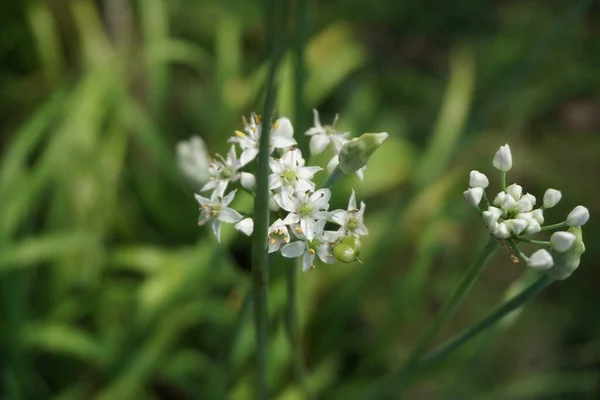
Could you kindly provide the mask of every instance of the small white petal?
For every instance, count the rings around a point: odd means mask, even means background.
[[[259,150],[256,148],[246,148],[242,153],[240,157],[240,162],[241,166],[245,166],[246,165],[250,162],[255,159],[258,154]]]
[[[475,170],[474,170],[470,172],[469,181],[469,186],[472,188],[476,187],[487,188],[489,185],[489,181],[486,175]]]
[[[497,207],[502,207],[502,206],[507,195],[505,192],[499,192],[493,201],[493,205]]]
[[[529,267],[537,269],[544,270],[551,268],[554,264],[553,263],[553,259],[549,252],[544,249],[540,249],[533,253],[529,259],[528,258],[527,264]]]
[[[205,197],[201,196],[197,194],[193,194],[200,205],[206,205],[212,202],[211,201],[211,200]]]
[[[524,212],[526,213],[521,213],[517,214],[515,218],[524,220],[528,222],[530,222],[533,218],[532,212]]]
[[[534,204],[532,204],[530,199],[523,196],[517,203],[516,208],[519,213],[529,212],[532,211],[533,207]]]
[[[281,253],[283,257],[290,258],[295,258],[301,256],[304,252],[306,248],[306,244],[302,241],[295,241],[285,245],[285,246],[281,247]]]
[[[328,163],[326,169],[327,173],[330,174],[331,174],[338,165],[339,164],[339,160],[338,155],[335,155]]]
[[[510,195],[517,201],[521,199],[522,193],[522,188],[520,185],[516,184],[512,184],[506,188],[505,192]]]
[[[510,237],[511,235],[510,231],[506,223],[502,222],[500,223],[498,223],[498,224],[492,232],[491,232],[494,237],[501,239],[506,239]]]
[[[566,224],[569,226],[581,226],[588,222],[590,216],[587,208],[583,206],[579,205],[572,210],[568,215],[566,219]]]
[[[235,229],[243,233],[248,236],[250,236],[251,235],[253,231],[254,225],[252,218],[245,218],[239,222],[235,225]]]
[[[214,219],[212,223],[212,228],[214,233],[216,237],[218,242],[220,243],[220,237],[221,225],[219,220],[218,219]]]
[[[231,223],[235,223],[239,221],[243,218],[238,212],[228,207],[224,207],[222,206],[219,212],[219,214],[218,219],[221,221]]]
[[[534,218],[541,226],[544,222],[544,218],[543,211],[542,209],[534,209],[536,210],[531,211],[532,218]]]
[[[224,197],[223,198],[221,202],[222,205],[226,206],[230,204],[233,200],[235,196],[236,190],[233,190]]]
[[[492,223],[497,221],[503,213],[501,209],[494,207],[490,206],[487,211],[483,211],[483,217],[485,224],[489,227]]]
[[[573,245],[576,239],[575,235],[569,232],[563,231],[553,233],[550,240],[554,249],[560,252],[565,252],[570,249]]]
[[[512,233],[518,236],[519,235],[526,229],[528,225],[528,221],[527,221],[523,219],[512,219],[507,221],[506,220],[506,224]]]
[[[463,192],[465,198],[469,204],[473,206],[477,206],[481,201],[483,194],[483,189],[479,187],[475,187],[477,188],[471,188]]]
[[[526,193],[526,194],[522,196],[522,199],[528,199],[531,203],[534,207],[536,203],[536,199],[535,196],[531,195],[530,193]]]
[[[541,227],[538,221],[534,219],[531,219],[527,227],[524,232],[526,234],[533,234],[537,233],[541,231]]]
[[[555,206],[561,199],[562,197],[562,193],[558,190],[550,188],[551,189],[547,189],[544,195],[543,200],[543,204],[545,208],[551,208]]]
[[[501,207],[501,208],[506,211],[513,210],[515,207],[516,209],[517,204],[516,200],[510,195],[506,195],[503,203]]]
[[[248,190],[252,190],[255,188],[256,184],[256,179],[254,175],[250,173],[244,172],[241,173],[241,177],[240,179],[242,187]]]
[[[316,155],[321,153],[327,146],[330,142],[330,141],[329,137],[325,134],[319,134],[312,136],[312,137],[310,141],[310,150],[311,154]]]
[[[274,124],[274,134],[280,136],[290,138],[292,138],[294,130],[290,120],[288,118],[282,117],[277,120]]]
[[[506,145],[501,146],[494,156],[493,161],[493,166],[497,169],[504,172],[509,171],[512,167],[512,156],[510,148],[508,144],[504,144]]]
[[[288,148],[298,144],[297,143],[295,139],[286,137],[278,136],[272,136],[270,142],[271,147],[278,148]]]
[[[314,266],[314,262],[315,254],[310,254],[308,251],[304,253],[302,258],[303,272],[305,272],[310,269]]]

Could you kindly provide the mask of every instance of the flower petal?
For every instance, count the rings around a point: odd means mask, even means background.
[[[284,245],[281,249],[281,253],[283,257],[290,258],[295,258],[300,256],[304,253],[306,248],[306,244],[302,241],[295,241]]]
[[[239,221],[243,218],[238,212],[228,207],[222,207],[219,213],[218,220],[225,222],[231,223],[235,223]]]

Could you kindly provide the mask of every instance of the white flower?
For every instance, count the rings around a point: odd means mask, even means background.
[[[479,187],[474,187],[476,188],[471,188],[462,193],[463,194],[468,203],[473,206],[477,206],[481,201],[483,194],[483,189]]]
[[[292,231],[299,240],[292,242],[281,247],[281,254],[287,258],[294,258],[302,256],[303,272],[314,267],[315,254],[324,262],[332,265],[335,261],[333,254],[332,245],[340,236],[339,232],[325,231],[323,229],[327,220],[320,220],[315,223],[314,230],[315,237],[309,240],[300,229],[293,229]]]
[[[549,252],[544,249],[540,249],[533,253],[527,261],[527,265],[532,268],[543,270],[550,269],[553,265],[553,259]]]
[[[517,203],[516,199],[512,196],[513,195],[507,194],[504,199],[504,201],[502,204],[501,208],[506,211],[510,211],[516,208],[517,204]]]
[[[579,205],[572,210],[568,215],[566,219],[566,224],[569,226],[581,226],[585,224],[589,219],[589,212],[587,208],[583,206]]]
[[[530,197],[525,197],[528,195],[525,195],[517,202],[516,207],[517,212],[522,213],[527,212],[531,212],[533,209],[534,203],[531,202]]]
[[[510,237],[511,235],[509,228],[505,222],[501,222],[496,224],[491,232],[491,234],[495,237],[499,239],[506,239]]]
[[[522,219],[512,219],[505,221],[506,225],[513,234],[518,236],[519,235],[526,229],[529,224],[530,223],[526,220]]]
[[[469,187],[473,188],[478,187],[486,189],[489,185],[489,181],[486,175],[475,170],[474,170],[470,172],[469,183]]]
[[[294,130],[290,120],[285,117],[277,119],[273,125],[273,135],[289,138],[293,138],[293,134]]]
[[[488,227],[490,226],[499,219],[503,212],[502,210],[496,207],[490,206],[487,211],[483,211],[483,218],[485,223]]]
[[[314,120],[314,126],[304,133],[308,136],[312,136],[310,142],[310,148],[311,154],[320,154],[331,142],[333,145],[336,153],[339,153],[343,145],[347,140],[348,133],[337,133],[334,127],[338,118],[337,114],[332,125],[330,126],[322,126],[320,122],[318,111],[313,108]]]
[[[522,199],[526,199],[533,205],[531,206],[535,206],[536,202],[536,197],[529,193],[527,193],[520,198]]]
[[[208,181],[209,177],[209,168],[210,158],[208,154],[203,140],[197,136],[193,136],[187,141],[182,141],[178,143],[176,149],[179,168],[186,177],[192,181],[199,187]]]
[[[576,238],[574,234],[569,232],[563,231],[559,231],[561,232],[556,232],[552,234],[550,241],[552,243],[552,247],[556,250],[560,252],[565,252],[571,248],[574,243]]]
[[[221,155],[217,155],[218,160],[213,161],[209,166],[210,180],[202,187],[201,191],[213,190],[222,195],[225,191],[229,182],[235,181],[240,178],[240,174],[238,170],[241,166],[240,162],[237,158],[235,147],[232,145],[225,160]]]
[[[504,200],[506,199],[507,195],[506,193],[502,191],[503,192],[499,192],[493,201],[493,205],[497,207],[502,207],[503,203],[504,205]]]
[[[243,233],[248,236],[250,236],[251,235],[253,231],[254,225],[252,218],[245,218],[239,222],[235,225],[235,229]]]
[[[508,144],[504,144],[506,145],[501,146],[494,156],[493,161],[493,166],[497,169],[501,171],[505,172],[509,171],[512,167],[512,156],[510,148]]]
[[[544,195],[543,200],[543,204],[544,208],[551,208],[553,207],[560,201],[562,197],[562,193],[558,190],[550,188],[551,189],[547,189]]]
[[[288,228],[282,221],[281,219],[277,219],[269,228],[268,232],[269,238],[269,253],[279,250],[282,245],[290,242],[290,236]]]
[[[323,169],[317,166],[305,167],[305,161],[302,157],[302,152],[298,149],[290,149],[278,160],[271,158],[269,160],[270,167],[273,174],[269,175],[269,180],[268,184],[269,190],[279,189],[289,195],[293,195],[295,191],[302,192],[311,191],[315,189],[315,185],[312,181],[314,174]]]
[[[250,162],[255,159],[259,151],[259,141],[261,134],[261,126],[256,123],[256,116],[252,113],[249,124],[244,118],[245,127],[244,129],[246,133],[235,131],[236,137],[233,137],[228,141],[238,143],[242,149],[242,153],[240,157],[241,166],[245,166]],[[286,149],[298,143],[291,137],[288,137],[280,134],[270,134],[270,153],[276,148]]]
[[[531,215],[533,219],[534,219],[541,225],[544,223],[544,219],[543,210],[541,209],[536,209],[532,211],[531,210]]]
[[[326,169],[329,175],[331,175],[336,167],[339,165],[339,154],[337,154],[332,157],[327,166]],[[364,171],[365,171],[367,167],[366,165],[356,171],[357,176],[358,176],[361,181],[364,179]]]
[[[242,187],[248,190],[254,190],[256,185],[256,179],[254,175],[250,173],[245,172],[241,172],[240,182],[241,182]]]
[[[368,230],[363,221],[364,213],[366,206],[364,202],[361,202],[361,207],[357,210],[355,192],[352,190],[347,210],[338,209],[331,212],[331,220],[340,226],[339,232],[346,234],[357,236],[363,236],[368,235]]]
[[[315,228],[317,220],[326,219],[329,217],[329,200],[331,197],[331,193],[329,189],[320,189],[311,194],[307,193],[297,193],[296,196],[291,196],[281,193],[275,195],[275,200],[281,208],[289,212],[283,221],[285,225],[300,224],[301,233],[310,241],[314,238],[316,233]]]
[[[522,188],[519,184],[513,183],[506,188],[505,192],[508,194],[516,201],[520,200],[522,195]]]
[[[220,241],[220,222],[235,223],[241,220],[242,216],[236,211],[226,206],[228,206],[233,200],[235,195],[235,190],[224,197],[221,197],[217,191],[214,191],[210,199],[199,195],[195,194],[196,199],[200,205],[201,209],[200,215],[197,224],[201,226],[212,220],[212,227],[218,241]]]
[[[533,234],[537,233],[541,231],[541,227],[539,222],[535,219],[532,218],[529,222],[527,227],[524,232],[526,234]]]

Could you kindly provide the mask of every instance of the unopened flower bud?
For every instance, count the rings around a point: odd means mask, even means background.
[[[555,264],[553,268],[547,271],[548,276],[553,279],[562,280],[567,278],[578,268],[582,254],[585,252],[585,246],[582,237],[582,231],[581,227],[571,227],[567,231],[575,236],[575,240],[572,246],[566,252],[560,252],[555,248],[552,249],[552,256],[553,254]]]
[[[475,187],[477,188],[471,188],[463,192],[465,198],[469,204],[473,206],[477,206],[481,201],[483,194],[483,189],[479,187]]]
[[[502,205],[503,205],[507,195],[505,192],[499,192],[493,201],[493,205],[497,207],[502,207]]]
[[[559,252],[565,252],[571,248],[574,243],[576,238],[574,234],[569,232],[563,231],[559,231],[561,232],[556,232],[552,234],[550,241],[552,244],[553,249]]]
[[[544,222],[543,209],[536,209],[532,211],[531,210],[531,215],[541,226]]]
[[[506,195],[504,199],[504,201],[501,208],[506,211],[508,211],[514,209],[517,205],[517,203],[515,199],[510,195]]]
[[[497,169],[505,172],[509,171],[512,167],[512,156],[510,148],[508,144],[504,144],[506,145],[501,146],[494,156],[493,161],[493,166]]]
[[[342,147],[339,154],[339,165],[342,171],[347,175],[353,174],[354,173],[365,166],[371,156],[389,135],[386,133],[366,133],[357,138],[354,138],[345,143]]]
[[[507,220],[505,223],[511,232],[516,235],[520,235],[527,227],[529,223],[525,220],[521,219],[510,219],[512,220]]]
[[[505,192],[511,196],[517,201],[521,199],[522,193],[522,188],[520,185],[516,184],[513,183],[506,188]]]
[[[235,229],[243,233],[248,236],[252,234],[254,226],[252,218],[245,218],[239,222],[235,225]]]
[[[254,190],[254,189],[256,185],[256,179],[254,175],[250,173],[245,172],[241,172],[241,176],[240,179],[242,187],[248,190]]]
[[[360,239],[354,236],[347,236],[343,238],[333,246],[333,254],[336,259],[341,262],[350,263],[358,260],[361,244]]]
[[[274,135],[290,138],[293,138],[293,126],[288,118],[283,117],[276,120],[273,125]]]
[[[522,199],[527,199],[533,205],[531,206],[535,206],[536,202],[536,197],[529,193],[527,193],[520,198]]]
[[[506,239],[510,237],[511,235],[510,231],[508,227],[505,222],[500,222],[502,223],[498,223],[498,224],[492,232],[491,232],[493,236],[499,239]]]
[[[478,187],[486,189],[489,185],[489,181],[485,174],[479,172],[479,171],[474,170],[470,172],[469,181],[469,187],[473,188]]]
[[[526,234],[533,234],[537,233],[541,231],[541,227],[538,221],[534,219],[531,219],[529,222],[527,227],[524,232]]]
[[[589,219],[589,212],[587,208],[583,206],[579,205],[572,210],[568,215],[566,219],[566,224],[569,226],[581,226],[585,224]]]
[[[492,225],[492,223],[497,221],[500,217],[502,215],[503,211],[499,208],[490,206],[487,211],[484,211],[482,216],[485,223],[488,227]]]
[[[527,265],[532,268],[543,270],[550,269],[554,264],[552,256],[548,251],[544,249],[540,249],[533,253],[527,262]]]
[[[530,199],[524,196],[517,202],[516,208],[519,213],[530,212],[533,208],[533,204],[532,204]]]
[[[551,208],[553,207],[560,201],[562,197],[562,193],[558,190],[550,188],[551,189],[547,189],[544,195],[543,200],[543,204],[544,208]]]

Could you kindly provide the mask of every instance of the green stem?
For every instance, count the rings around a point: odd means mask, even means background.
[[[334,183],[338,180],[345,175],[340,166],[338,164],[334,170],[327,178],[320,187],[321,188],[331,188]]]
[[[567,226],[566,223],[566,221],[563,221],[563,222],[551,225],[549,225],[541,227],[541,231],[546,231],[550,230],[559,229]]]
[[[549,241],[544,241],[529,239],[520,237],[522,238],[517,239],[522,242],[540,245],[547,246],[551,246],[551,242]]]
[[[501,188],[504,192],[506,188],[506,177],[507,173],[505,171],[501,171],[500,177],[501,181]]]
[[[537,279],[519,294],[503,304],[486,317],[471,327],[442,344],[426,356],[422,363],[418,366],[418,370],[425,370],[436,364],[443,359],[469,341],[492,327],[499,321],[511,312],[520,307],[525,303],[537,295],[541,291],[549,285],[552,281],[548,276],[544,274]]]
[[[269,399],[267,376],[268,320],[268,283],[269,279],[268,256],[269,199],[268,186],[269,164],[268,166],[272,113],[275,104],[276,90],[276,76],[278,65],[285,48],[284,36],[277,31],[280,24],[285,23],[287,16],[287,2],[278,2],[274,0],[267,0],[266,7],[267,47],[271,62],[267,81],[265,105],[261,126],[261,136],[259,142],[258,164],[256,172],[257,180],[254,214],[255,226],[252,245],[252,262],[254,318],[256,334],[256,399]]]
[[[509,239],[509,242],[510,244],[517,254],[519,258],[523,259],[526,263],[528,261],[529,257],[526,256],[518,245],[513,239]]]
[[[496,239],[490,236],[490,240],[477,260],[465,273],[450,299],[445,305],[429,330],[421,339],[414,348],[406,361],[402,370],[406,371],[413,368],[427,349],[435,339],[443,326],[450,318],[454,313],[461,302],[470,290],[478,276],[487,264],[498,247],[499,243]]]
[[[299,383],[304,393],[304,398],[311,398],[311,394],[308,385],[306,377],[306,371],[301,344],[300,331],[298,322],[297,303],[297,273],[301,262],[299,258],[299,262],[292,262],[286,273],[287,281],[287,288],[288,296],[285,314],[286,329],[289,337],[293,353],[293,360],[294,372]]]

